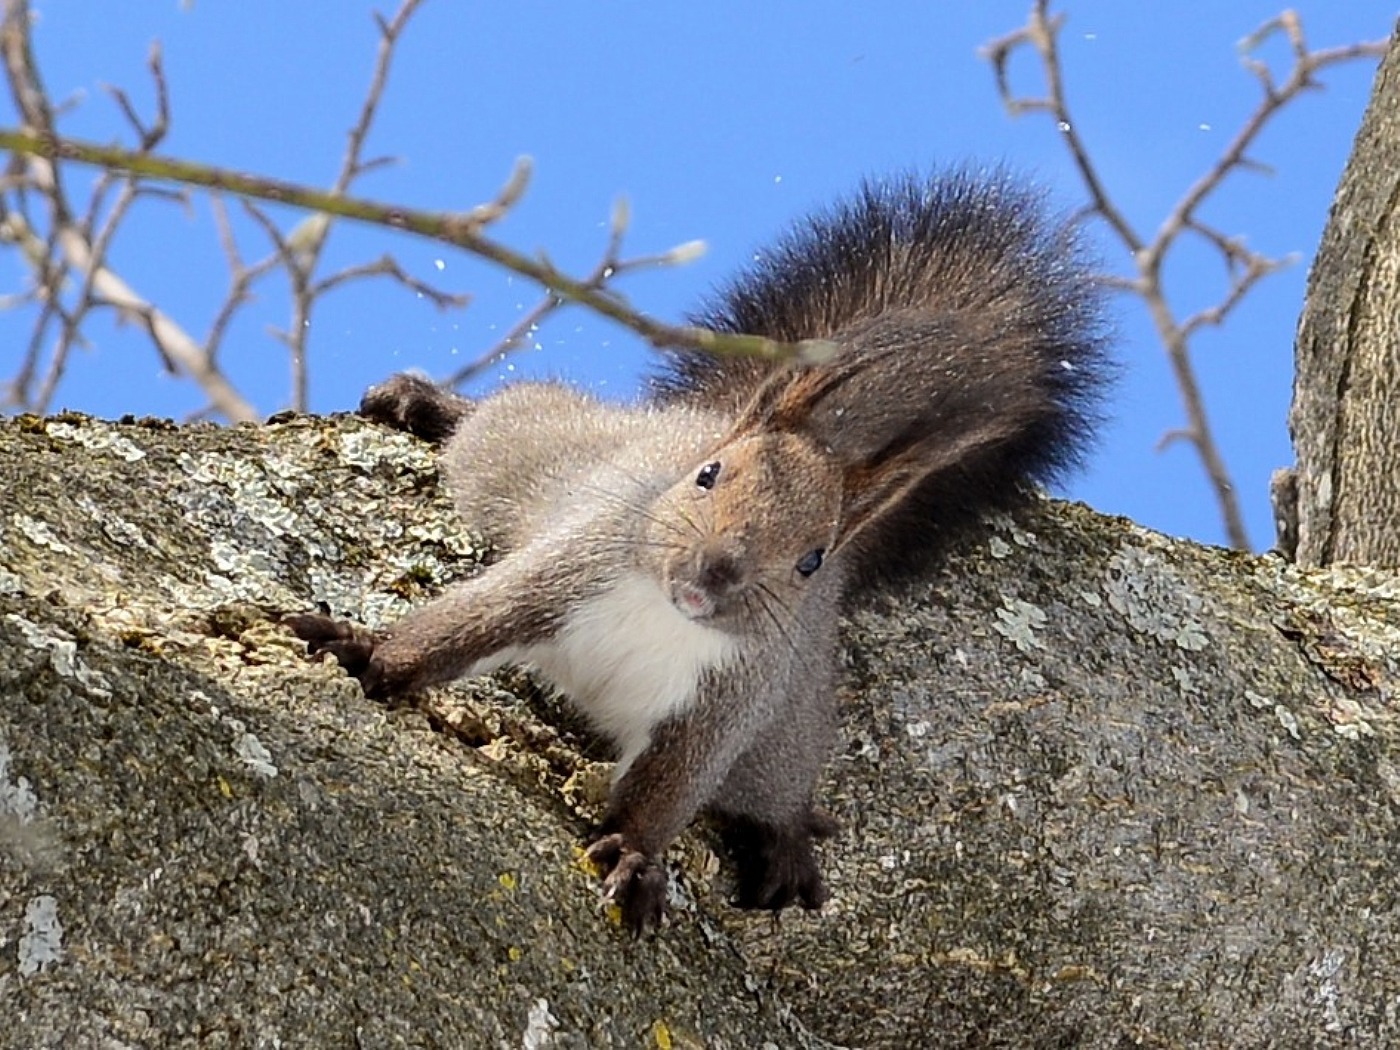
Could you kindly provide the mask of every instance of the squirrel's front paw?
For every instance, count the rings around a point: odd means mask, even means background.
[[[639,936],[649,927],[659,927],[664,914],[667,885],[667,876],[663,867],[646,854],[630,847],[621,833],[612,833],[599,838],[587,850],[587,857],[604,871],[604,895],[619,906],[623,921],[635,936]]]
[[[387,685],[381,661],[375,656],[376,638],[371,632],[344,621],[318,614],[297,614],[283,618],[282,623],[307,644],[309,654],[314,656],[327,652],[333,655],[346,672],[359,680],[366,695],[373,698],[381,698],[387,694]]]

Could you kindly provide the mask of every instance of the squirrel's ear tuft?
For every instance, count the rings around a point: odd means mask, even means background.
[[[940,487],[956,492],[955,478],[965,474],[970,466],[1016,435],[1000,418],[987,416],[976,430],[961,430],[955,439],[935,442],[925,440],[887,448],[867,461],[848,464],[844,472],[843,510],[833,550],[838,552],[854,541],[856,546],[869,550],[882,546],[881,535],[896,528],[895,518],[908,518],[912,509],[926,502],[937,504]],[[936,514],[926,522],[930,527],[938,524]]]
[[[1042,377],[1024,366],[1026,349],[1007,345],[1016,338],[1012,332],[979,331],[976,323],[960,317],[955,327],[947,317],[885,315],[842,334],[843,351],[828,363],[800,371],[771,402],[769,416],[783,428],[799,432],[839,462],[844,480],[843,514],[835,550],[853,544],[878,564],[889,547],[920,543],[910,530],[927,538],[930,530],[959,516],[957,504],[986,481],[1005,476],[1006,461],[1028,432],[1057,425],[1060,409]]]

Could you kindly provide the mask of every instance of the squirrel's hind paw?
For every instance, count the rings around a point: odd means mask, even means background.
[[[409,433],[433,444],[441,444],[448,438],[461,420],[471,410],[471,402],[440,387],[425,377],[409,373],[400,373],[369,389],[360,401],[359,414],[365,418]]]
[[[730,817],[722,835],[737,868],[737,890],[734,903],[741,908],[779,910],[795,902],[810,910],[819,909],[829,897],[812,845],[812,839],[829,837],[836,829],[835,821],[820,811],[812,810],[789,825],[775,825],[740,817]]]
[[[621,834],[606,834],[588,847],[587,857],[605,872],[603,886],[604,896],[617,904],[621,911],[623,922],[634,936],[640,937],[648,928],[658,928],[663,921],[667,888],[667,876],[663,867],[645,854],[629,847]]]

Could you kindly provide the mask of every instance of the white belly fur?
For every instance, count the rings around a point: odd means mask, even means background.
[[[651,578],[634,573],[571,612],[559,632],[549,641],[504,651],[473,669],[477,673],[508,663],[530,664],[564,692],[602,732],[615,742],[621,753],[615,776],[620,776],[649,743],[652,728],[667,718],[684,711],[694,700],[701,673],[726,661],[736,649],[731,636],[683,616]]]

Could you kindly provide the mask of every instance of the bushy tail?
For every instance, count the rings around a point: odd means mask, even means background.
[[[923,568],[932,550],[931,535],[1022,498],[1029,483],[1052,481],[1081,459],[1091,440],[1112,368],[1106,357],[1102,293],[1070,223],[1049,216],[1040,194],[1002,173],[958,172],[933,178],[868,183],[853,200],[801,223],[693,320],[706,327],[784,340],[828,339],[842,348],[831,362],[799,369],[762,360],[678,352],[654,381],[654,397],[663,402],[682,401],[729,409],[746,429],[758,426],[806,432],[846,464],[853,519],[846,533],[863,580],[879,582]]]

